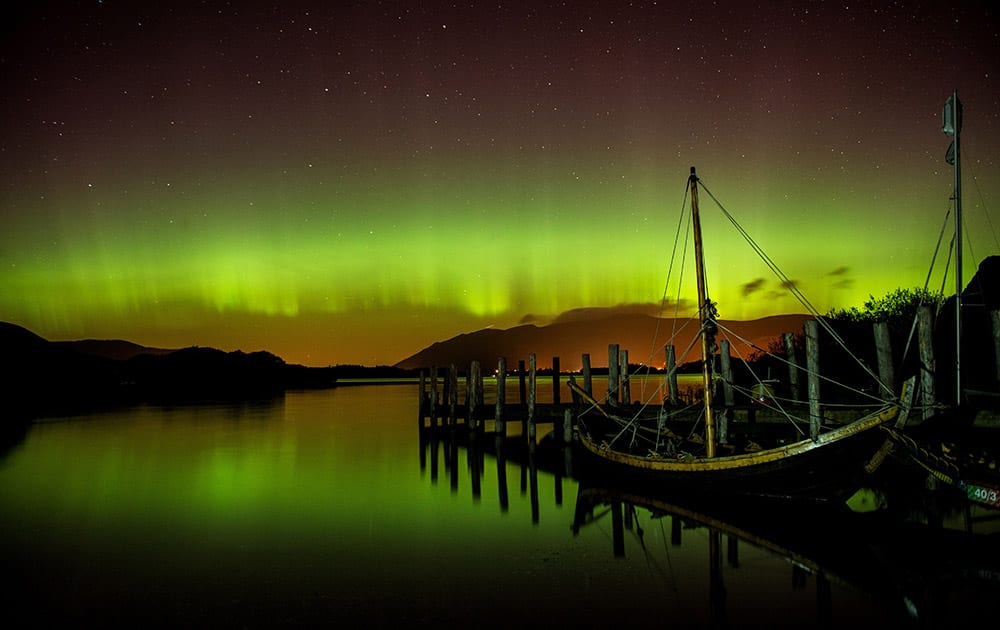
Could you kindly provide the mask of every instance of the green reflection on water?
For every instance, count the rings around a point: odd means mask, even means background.
[[[576,482],[538,473],[538,517],[535,523],[520,464],[510,461],[501,468],[511,500],[501,508],[497,462],[487,456],[482,469],[481,496],[473,497],[470,455],[462,448],[450,462],[443,444],[421,466],[416,417],[416,385],[346,387],[330,391],[292,393],[270,404],[140,408],[40,423],[0,463],[0,550],[21,579],[9,606],[37,621],[137,621],[149,616],[174,624],[213,622],[256,625],[355,618],[369,622],[466,623],[473,614],[481,621],[557,619],[638,621],[664,617],[699,623],[707,620],[708,601],[705,530],[687,533],[683,547],[673,547],[665,519],[647,520],[642,541],[631,535],[627,559],[612,556],[610,522],[605,519],[572,535]],[[761,578],[780,585],[774,595],[788,619],[813,618],[814,593],[789,590],[787,562],[748,548],[743,560],[753,570],[732,573],[733,601],[760,602]],[[492,611],[498,599],[511,602],[500,618]],[[430,479],[435,457],[438,479]]]

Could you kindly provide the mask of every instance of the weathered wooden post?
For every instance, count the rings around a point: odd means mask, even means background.
[[[419,388],[418,419],[420,428],[424,428],[424,419],[427,405],[426,390],[426,374],[425,370],[420,370],[419,375]]]
[[[992,331],[995,355],[995,364],[997,381],[1000,381],[1000,311],[996,310],[990,312],[992,326]]]
[[[456,423],[458,402],[459,398],[458,387],[458,373],[457,366],[452,362],[449,367],[448,379],[449,387],[449,394],[448,398],[449,410],[449,422],[453,427]]]
[[[436,366],[431,366],[430,382],[429,405],[430,427],[437,427],[437,413],[436,409],[437,403],[437,373],[438,371]]]
[[[552,401],[554,405],[559,405],[561,401],[560,390],[560,359],[557,355],[552,358]]]
[[[573,411],[570,409],[565,409],[563,416],[563,424],[562,428],[563,444],[569,444],[573,442]]]
[[[467,424],[471,430],[475,430],[478,428],[477,413],[481,403],[480,396],[481,369],[479,361],[473,360],[470,366],[467,390],[467,397],[468,409]]]
[[[633,401],[631,400],[628,363],[628,349],[620,350],[620,388],[621,392],[620,399],[623,405],[628,405]]]
[[[618,344],[609,344],[608,349],[608,395],[607,393],[608,404],[612,406],[617,406],[618,401],[619,379],[619,348]]]
[[[535,412],[536,400],[536,355],[533,353],[529,355],[528,392],[527,434],[528,443],[532,445],[535,444],[536,438]]]
[[[450,375],[441,375],[441,385],[440,402],[442,406],[441,414],[442,416],[442,425],[447,425],[449,419],[444,416],[451,410],[446,407],[450,399]]]
[[[590,354],[585,352],[582,356],[582,370],[583,388],[588,394],[593,395],[592,379]]]
[[[800,369],[797,360],[794,339],[794,334],[790,332],[786,332],[783,336],[784,345],[788,366],[789,388],[790,398],[794,401],[800,401],[800,392],[799,375]]]
[[[926,420],[934,414],[934,408],[936,401],[935,383],[936,371],[936,365],[933,348],[933,335],[931,310],[929,306],[920,306],[917,311],[918,329],[918,344],[921,368],[921,376],[920,380],[922,411],[922,418]]]
[[[724,339],[720,341],[721,365],[723,388],[724,407],[723,412],[718,419],[717,426],[718,439],[720,444],[728,444],[728,425],[734,414],[734,403],[733,374],[730,353],[730,341]]]
[[[889,332],[888,323],[883,321],[873,323],[873,329],[876,348],[879,377],[884,387],[884,394],[894,395],[896,389],[891,343]]]
[[[501,437],[505,437],[506,433],[504,413],[506,401],[506,357],[499,357],[498,362],[496,381],[495,433]]]
[[[485,405],[485,395],[483,374],[482,367],[479,361],[475,361],[475,373],[474,382],[476,390],[477,411],[476,426],[480,428],[482,427],[481,419],[482,411]]]
[[[666,347],[666,366],[668,374],[669,398],[669,402],[671,406],[677,406],[679,403],[677,369],[675,349],[674,345],[668,344]]]
[[[815,440],[819,435],[821,424],[819,361],[819,330],[817,321],[814,319],[805,321],[806,349],[807,358],[809,411],[810,423],[810,437]]]
[[[519,404],[523,405],[527,403],[526,394],[525,373],[526,373],[524,360],[519,360],[518,363],[519,391]]]

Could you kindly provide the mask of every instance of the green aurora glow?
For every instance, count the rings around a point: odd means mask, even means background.
[[[440,339],[475,329],[547,321],[570,309],[660,302],[689,165],[696,164],[705,183],[822,312],[895,289],[922,285],[951,194],[952,174],[942,157],[949,140],[940,134],[940,107],[954,85],[943,82],[956,56],[970,64],[956,79],[965,107],[967,278],[982,257],[999,250],[988,212],[997,196],[998,104],[996,19],[990,13],[980,38],[929,66],[922,57],[879,86],[879,65],[859,62],[882,44],[868,43],[856,50],[802,52],[819,23],[747,61],[721,55],[702,62],[723,74],[684,93],[685,76],[661,71],[660,63],[682,72],[686,58],[664,46],[652,59],[633,49],[622,53],[624,85],[611,86],[612,68],[595,52],[556,37],[550,46],[520,52],[525,74],[488,81],[475,75],[476,66],[504,70],[503,57],[468,39],[428,44],[427,60],[440,59],[442,76],[431,80],[422,62],[390,60],[417,36],[387,24],[364,41],[389,37],[379,69],[330,25],[323,55],[306,56],[285,41],[267,61],[246,52],[222,53],[209,37],[138,63],[127,53],[157,45],[186,25],[184,17],[156,15],[157,39],[131,41],[106,23],[108,41],[126,41],[90,69],[32,58],[38,43],[5,58],[30,71],[8,84],[0,247],[0,316],[50,338],[125,338],[151,346],[209,345],[227,349],[267,349],[298,364],[393,363]],[[775,297],[780,284],[726,226],[706,195],[702,199],[712,296],[724,318],[747,319],[804,309],[789,297]],[[428,12],[419,24],[436,37],[444,23],[482,30],[486,17]],[[913,38],[897,36],[881,59],[915,45]],[[22,44],[43,19],[30,15]],[[836,14],[830,38],[847,31]],[[238,20],[257,23],[261,15],[247,11]],[[64,37],[77,33],[64,17]],[[346,60],[330,51],[352,49]],[[917,77],[920,90],[904,90]],[[693,286],[678,295],[691,301]],[[559,75],[568,63],[576,74]]]

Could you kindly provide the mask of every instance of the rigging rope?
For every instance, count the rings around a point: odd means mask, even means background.
[[[945,218],[936,243],[929,268],[927,273],[923,287],[924,294],[927,293],[932,274],[949,219],[951,212],[950,206],[948,210],[945,214]],[[918,320],[916,314],[914,314],[909,334],[907,338],[902,357],[904,363],[908,355],[916,330]],[[921,295],[918,307],[923,306],[923,295]],[[942,287],[939,291],[938,296],[943,295],[943,281]]]
[[[723,214],[730,222],[754,251],[782,283],[810,313],[820,325],[834,340],[857,364],[866,373],[876,382],[882,383],[870,368],[847,347],[846,343],[792,281],[763,250],[702,182],[702,187],[719,208]]]

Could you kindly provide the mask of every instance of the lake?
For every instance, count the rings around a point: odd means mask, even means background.
[[[784,551],[763,538],[752,544],[718,523],[711,529],[693,515],[599,500],[584,510],[576,481],[510,460],[498,464],[494,456],[445,441],[421,442],[417,426],[417,384],[351,385],[323,391],[291,392],[271,402],[167,407],[147,406],[37,422],[0,452],[0,548],[10,584],[3,589],[3,612],[14,625],[103,624],[260,626],[330,624],[506,626],[560,622],[585,625],[643,623],[707,625],[825,624],[835,626],[964,618],[966,604],[955,593],[996,598],[1000,574],[993,565],[959,567],[959,575],[908,570],[883,586],[851,583],[852,574],[873,575],[865,566],[817,570],[809,557]]]

